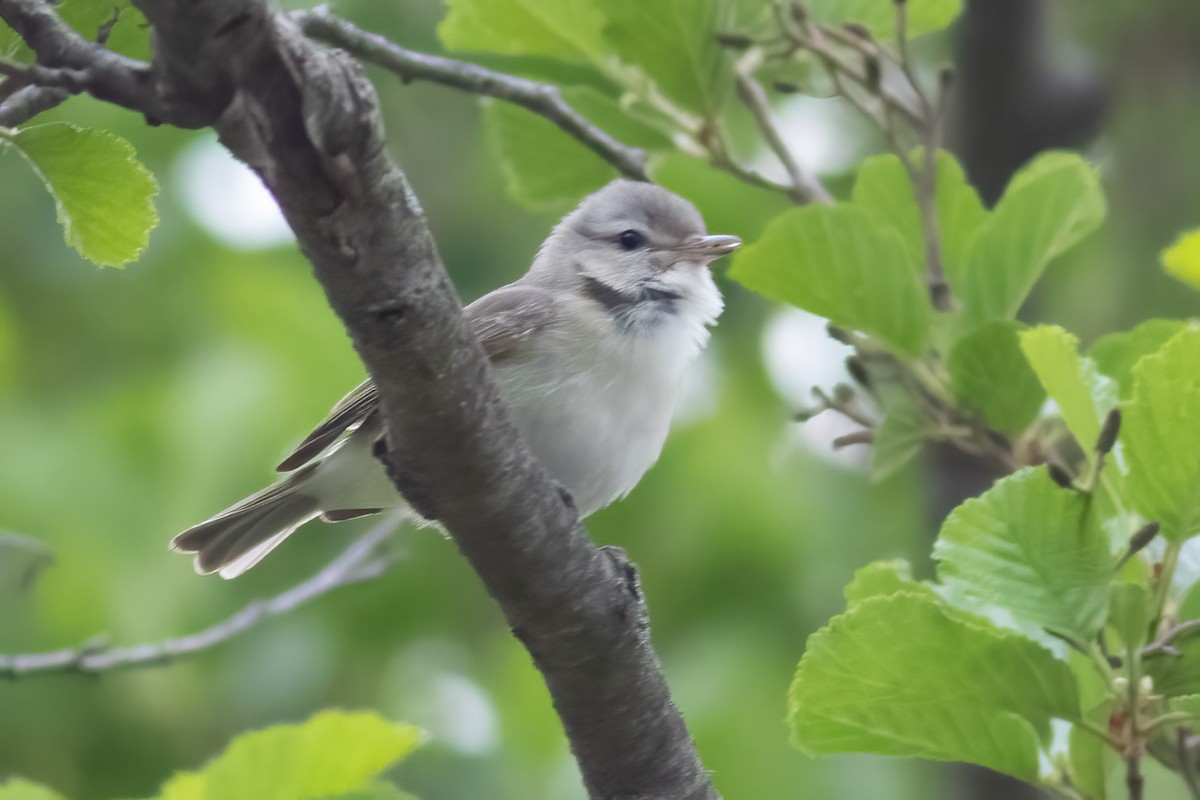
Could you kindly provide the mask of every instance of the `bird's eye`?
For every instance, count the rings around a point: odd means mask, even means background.
[[[619,235],[618,239],[618,243],[624,250],[629,251],[635,250],[644,243],[644,238],[642,234],[635,230],[626,230]]]

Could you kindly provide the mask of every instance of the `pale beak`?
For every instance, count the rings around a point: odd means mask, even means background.
[[[731,235],[705,235],[687,239],[680,245],[679,250],[692,255],[711,260],[730,253],[736,250],[743,244],[739,237]]]

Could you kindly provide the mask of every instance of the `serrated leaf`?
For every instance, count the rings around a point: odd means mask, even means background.
[[[1168,704],[1170,710],[1174,712],[1179,712],[1188,714],[1194,719],[1200,720],[1200,694],[1194,694],[1181,696],[1171,698]]]
[[[63,123],[52,123],[19,129],[6,138],[33,167],[55,200],[58,220],[63,225],[65,241],[85,258],[100,266],[121,266],[137,258],[147,245],[150,231],[158,223],[152,200],[157,191],[156,179],[137,159],[134,149],[126,140],[109,132],[82,128]]]
[[[789,720],[794,745],[809,753],[861,752],[976,763],[1030,782],[1037,782],[1039,746],[1049,738],[1051,718],[1079,719],[1075,681],[1068,666],[1031,641],[951,609],[927,595],[903,593],[863,600],[810,637],[789,694]]]
[[[848,608],[871,597],[892,595],[900,592],[925,593],[932,595],[932,590],[926,585],[913,580],[910,563],[904,558],[884,561],[877,561],[857,570],[849,584],[844,588],[843,592]]]
[[[786,302],[832,320],[835,324],[873,334],[905,356],[920,356],[928,339],[932,311],[927,290],[900,235],[860,209],[845,205],[831,206],[813,205],[786,211],[768,224],[759,241],[737,253],[730,275],[745,286],[775,300]]]
[[[491,52],[512,55],[542,56],[569,61],[600,61],[606,48],[601,34],[607,21],[592,0],[448,0],[448,13],[438,27],[438,33],[443,44],[450,50]]]
[[[860,165],[852,193],[853,204],[875,215],[898,231],[913,254],[913,263],[922,268],[925,262],[925,249],[921,217],[911,181],[900,159],[893,153],[866,158]],[[967,181],[961,167],[951,154],[940,150],[937,154],[937,209],[943,266],[953,286],[962,272],[967,244],[987,215],[977,192]],[[916,151],[912,157],[919,163],[923,153]]]
[[[1200,289],[1200,228],[1184,234],[1170,247],[1161,254],[1161,259],[1164,269],[1168,274],[1195,289]]]
[[[977,325],[993,319],[1009,319],[1014,317],[1051,260],[1074,245],[1099,226],[1105,215],[1105,202],[1097,171],[1076,154],[1055,152],[1041,155],[1015,175],[995,209],[980,226],[966,250],[965,266],[953,287],[963,302],[965,316],[971,324]]]
[[[1191,325],[1171,339],[1158,351],[1141,359],[1133,369],[1134,381],[1133,397],[1125,409],[1121,435],[1129,465],[1127,486],[1131,502],[1146,519],[1161,522],[1163,536],[1172,541],[1182,541],[1200,530],[1200,493],[1195,489],[1200,483],[1200,394],[1200,327]]]
[[[374,714],[325,710],[299,725],[282,725],[241,735],[235,739],[223,753],[197,772],[178,774],[164,785],[160,800],[305,800],[369,790],[377,776],[392,764],[404,758],[421,743],[422,733],[414,726],[389,722]]]
[[[1140,358],[1157,350],[1188,324],[1182,320],[1152,319],[1138,325],[1129,331],[1107,334],[1096,340],[1088,350],[1088,356],[1094,360],[1099,371],[1117,382],[1119,395],[1122,400],[1129,399],[1133,393],[1132,368]]]
[[[62,796],[46,787],[18,778],[14,778],[0,785],[0,800],[62,800]]]
[[[1090,453],[1099,435],[1103,419],[1116,404],[1117,392],[1115,383],[1099,373],[1091,359],[1079,355],[1078,338],[1057,326],[1039,326],[1019,333],[1021,348],[1043,387],[1058,406],[1062,418],[1084,452]]]
[[[1008,610],[1016,619],[1027,621],[1080,642],[1089,642],[1107,617],[1109,584],[1113,563],[1107,540],[1085,496],[1057,486],[1042,469],[1026,468],[997,482],[988,492],[957,507],[944,523],[933,551],[940,580],[954,595]]]
[[[729,4],[718,0],[604,0],[603,9],[608,21],[604,36],[627,69],[643,73],[660,93],[683,108],[713,120],[732,91],[733,81],[728,52],[716,42],[717,33],[732,29],[734,22]],[[653,92],[643,90],[642,95],[647,96]]]
[[[979,414],[991,428],[1009,434],[1019,434],[1035,419],[1046,398],[1046,393],[1022,351],[1019,336],[1022,326],[1013,322],[999,321],[985,325],[956,342],[948,359],[951,389],[965,407]]]
[[[814,20],[825,24],[838,25],[847,22],[856,22],[868,28],[878,39],[890,42],[895,36],[895,3],[878,0],[808,0],[803,5]],[[907,0],[908,23],[907,28],[910,38],[941,29],[950,24],[961,12],[961,0]]]

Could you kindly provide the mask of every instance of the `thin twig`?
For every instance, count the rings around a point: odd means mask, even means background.
[[[768,99],[762,86],[746,72],[739,70],[737,76],[737,86],[739,97],[752,114],[766,143],[777,156],[787,172],[791,181],[790,195],[795,202],[805,204],[814,202],[827,203],[833,202],[832,196],[816,176],[799,164],[791,150],[783,140],[772,118]]]
[[[1147,657],[1165,655],[1179,656],[1179,651],[1172,646],[1173,642],[1184,636],[1200,631],[1200,620],[1189,620],[1178,624],[1166,631],[1160,639],[1142,649],[1141,653],[1142,657]]]
[[[95,674],[117,669],[160,666],[214,647],[270,618],[283,615],[320,596],[339,588],[379,577],[394,563],[395,555],[379,552],[380,548],[395,533],[399,519],[390,518],[381,522],[355,541],[335,559],[309,579],[273,598],[253,602],[221,622],[197,633],[171,640],[111,649],[94,643],[75,648],[32,654],[0,655],[0,678],[15,679],[30,675],[69,672]]]
[[[327,5],[309,11],[294,12],[293,17],[308,36],[343,49],[361,59],[373,63],[399,75],[404,81],[425,80],[519,105],[545,118],[587,147],[626,176],[639,180],[647,180],[645,151],[620,143],[565,102],[558,86],[506,74],[467,62],[405,49],[381,36],[361,29],[334,15]]]

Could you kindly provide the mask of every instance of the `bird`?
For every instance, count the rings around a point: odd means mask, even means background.
[[[739,248],[739,237],[709,233],[694,204],[659,185],[619,178],[584,198],[553,227],[524,276],[466,305],[463,314],[491,362],[502,400],[514,424],[550,476],[569,491],[582,518],[628,494],[658,458],[665,443],[686,368],[703,351],[724,304],[709,267],[714,260]],[[374,449],[384,433],[376,386],[368,379],[340,400],[325,419],[275,469],[285,475],[275,483],[173,537],[171,548],[194,556],[195,572],[233,578],[244,574],[305,523],[317,518],[333,523],[397,509],[420,522],[390,480]]]

